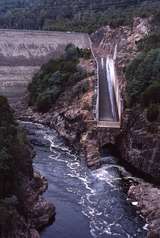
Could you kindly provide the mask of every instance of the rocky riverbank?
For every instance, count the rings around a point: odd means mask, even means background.
[[[147,221],[149,231],[147,237],[150,238],[159,238],[160,236],[160,202],[159,204],[160,196],[160,191],[159,187],[154,186],[148,183],[142,183],[140,184],[135,186],[131,186],[128,192],[128,194],[129,198],[135,200],[133,201],[137,201],[136,205],[139,210],[140,210],[142,215],[146,218],[146,223]]]
[[[55,209],[54,205],[47,202],[42,196],[43,192],[47,189],[47,180],[38,173],[33,171],[32,162],[35,155],[33,149],[27,140],[23,131],[18,126],[12,115],[12,112],[5,98],[0,97],[0,145],[0,159],[1,157],[0,166],[0,237],[3,238],[19,237],[26,238],[38,238],[39,236],[38,230],[49,223],[49,221],[55,216]]]
[[[87,165],[90,167],[100,167],[99,152],[99,145],[98,138],[94,135],[97,131],[95,125],[93,110],[94,112],[95,98],[96,72],[96,65],[93,59],[87,60],[81,59],[80,63],[80,67],[85,70],[87,70],[87,74],[88,76],[84,79],[78,82],[72,87],[67,87],[55,103],[55,105],[51,108],[49,112],[45,113],[38,113],[34,111],[34,108],[29,108],[25,105],[20,104],[15,105],[17,117],[22,120],[29,120],[34,122],[38,122],[49,126],[56,129],[57,131],[65,140],[77,153],[85,155]]]
[[[1,226],[0,235],[1,238],[19,237],[26,238],[39,238],[39,229],[49,224],[49,223],[53,218],[55,214],[55,208],[53,204],[47,202],[41,195],[45,191],[46,183],[45,179],[35,172],[32,179],[28,181],[28,177],[21,177],[22,181],[21,180],[21,185],[18,192],[20,194],[13,194],[8,197],[3,198],[0,203],[0,228]]]
[[[21,111],[20,119],[24,120],[28,120],[44,124],[56,129],[59,133],[76,151],[85,156],[87,155],[87,162],[88,166],[95,167],[99,167],[101,163],[99,155],[99,151],[101,146],[106,144],[110,145],[111,144],[115,145],[119,148],[122,149],[123,148],[121,143],[124,142],[125,147],[125,151],[127,151],[126,143],[122,140],[127,137],[127,131],[123,129],[120,133],[119,138],[114,136],[117,132],[116,131],[112,134],[108,129],[108,132],[102,128],[97,131],[97,130],[90,121],[86,122],[84,118],[92,119],[91,115],[91,103],[93,95],[93,89],[92,80],[95,80],[95,78],[87,78],[91,83],[91,91],[88,91],[84,97],[77,98],[77,100],[73,100],[71,104],[69,104],[68,100],[61,97],[61,102],[57,107],[56,111],[52,110],[48,113],[42,114],[34,112],[32,108],[27,108],[25,111]],[[158,215],[160,211],[159,203],[160,195],[160,190],[158,187],[156,188],[151,184],[142,182],[137,185],[132,185],[129,190],[128,194],[131,201],[137,201],[138,205],[138,208],[143,215],[146,219],[146,222],[149,224],[148,229],[149,229],[148,238],[159,237],[159,219]],[[90,111],[82,110],[81,106],[86,102],[90,102]],[[70,90],[63,95],[68,94],[73,99],[72,95]],[[128,151],[134,152],[131,147]],[[121,154],[123,157],[124,152],[121,150]],[[85,99],[82,104],[81,98]],[[90,65],[94,64],[91,60]],[[128,159],[128,162],[134,166]],[[152,216],[149,215],[152,210]],[[135,125],[137,125],[136,122],[138,120],[135,120]],[[91,97],[87,98],[89,94]],[[134,120],[133,116],[131,121]],[[81,86],[82,84],[85,82],[81,82]],[[122,138],[122,133],[124,133]],[[79,105],[79,108],[76,107]],[[127,122],[128,120],[124,120]],[[139,138],[138,136],[135,138]],[[121,142],[117,141],[121,140]]]
[[[97,129],[94,121],[93,108],[95,97],[96,74],[95,69],[95,61],[93,59],[86,61],[81,61],[81,66],[87,68],[90,76],[75,84],[73,88],[66,88],[64,92],[56,102],[52,109],[48,113],[42,114],[35,112],[33,108],[27,108],[18,113],[19,119],[25,119],[45,124],[56,129],[59,133],[79,154],[83,154],[86,159],[87,167],[98,167],[101,165],[100,156],[100,148],[105,145],[114,145],[119,151],[122,161],[125,161],[140,172],[158,181],[160,176],[159,163],[160,144],[159,143],[159,125],[150,123],[146,119],[145,113],[138,107],[131,110],[124,110],[123,114],[122,127],[121,131],[105,129],[101,128]],[[117,72],[122,98],[125,98],[126,81],[124,75],[124,70],[128,62],[135,57],[138,52],[136,43],[148,33],[150,28],[149,21],[145,19],[136,18],[133,27],[120,27],[113,30],[108,26],[101,29],[95,33],[92,37],[95,52],[100,55],[112,53],[117,43],[117,58],[116,62],[117,68]],[[160,233],[159,229],[160,223],[159,217],[160,211],[159,202],[160,196],[160,192],[159,188],[147,183],[140,183],[138,186],[132,186],[129,190],[129,197],[138,203],[138,207],[146,218],[149,226],[148,238],[160,237]],[[86,92],[81,89],[88,84]]]

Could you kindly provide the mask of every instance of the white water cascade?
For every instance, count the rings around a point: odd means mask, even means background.
[[[113,119],[116,120],[116,112],[114,98],[114,92],[115,76],[116,78],[115,73],[115,69],[114,60],[108,56],[106,60],[106,70],[107,78],[106,78],[108,82],[109,98],[110,96],[111,107]]]

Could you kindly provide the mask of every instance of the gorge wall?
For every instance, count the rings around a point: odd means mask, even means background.
[[[152,123],[148,121],[144,112],[141,107],[131,108],[126,109],[126,81],[124,73],[127,65],[139,52],[137,46],[137,42],[141,40],[144,36],[148,34],[150,30],[150,24],[148,19],[135,18],[134,22],[132,27],[124,26],[113,29],[108,26],[102,28],[92,35],[94,46],[96,53],[100,55],[114,54],[115,45],[117,45],[116,72],[119,83],[119,89],[121,93],[121,97],[123,101],[124,109],[122,117],[121,132],[117,138],[117,146],[121,155],[122,159],[126,161],[143,173],[149,175],[158,181],[160,177],[159,162],[160,151],[159,134],[159,128],[158,123]]]
[[[32,160],[35,154],[34,154],[32,146],[28,142],[24,132],[17,124],[13,116],[13,112],[9,106],[6,98],[0,96],[0,237],[3,238],[19,237],[26,238],[39,238],[38,229],[48,224],[50,220],[55,215],[55,210],[54,206],[46,201],[41,195],[47,189],[47,182],[40,174],[33,171]]]
[[[64,49],[67,44],[72,43],[81,48],[90,48],[89,38],[87,34],[71,33],[56,32],[34,31],[3,30],[0,30],[0,83],[1,85],[0,90],[0,94],[8,97],[11,102],[15,102],[19,100],[19,98],[23,96],[32,77],[40,68],[40,66],[46,62],[51,58],[55,58],[59,56],[63,53]]]

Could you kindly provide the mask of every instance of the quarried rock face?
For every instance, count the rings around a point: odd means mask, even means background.
[[[14,106],[14,103],[20,100],[20,99],[25,93],[27,89],[27,86],[32,79],[33,75],[37,72],[44,63],[48,62],[49,59],[58,57],[64,53],[64,49],[67,44],[72,43],[81,48],[90,48],[89,36],[87,34],[79,33],[52,32],[42,31],[35,31],[13,30],[0,30],[0,83],[1,85],[0,90],[0,94],[6,96]]]

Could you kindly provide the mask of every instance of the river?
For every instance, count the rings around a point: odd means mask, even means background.
[[[47,199],[55,204],[57,212],[55,222],[46,228],[41,233],[41,238],[108,238],[112,237],[117,238],[130,238],[134,237],[141,238],[146,237],[145,223],[142,218],[138,215],[134,206],[127,200],[127,196],[124,187],[124,183],[123,176],[131,176],[124,168],[117,164],[116,160],[110,154],[105,154],[101,157],[106,163],[99,169],[92,171],[86,168],[84,161],[80,162],[79,158],[69,149],[65,145],[62,139],[57,135],[56,131],[39,124],[23,122],[23,126],[27,129],[28,136],[32,143],[37,154],[34,163],[34,168],[47,178],[49,185],[48,189],[44,195]]]

